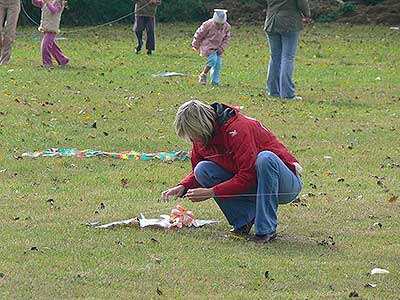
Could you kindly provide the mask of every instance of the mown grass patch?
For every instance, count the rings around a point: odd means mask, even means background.
[[[98,30],[63,35],[68,39],[58,44],[71,59],[71,67],[48,69],[40,68],[40,43],[34,28],[19,28],[11,65],[0,67],[0,232],[0,298],[6,299],[267,299],[345,299],[354,290],[365,299],[397,299],[399,294],[399,238],[400,154],[399,150],[400,80],[398,60],[399,34],[384,27],[317,25],[308,28],[303,32],[296,60],[295,78],[298,92],[305,100],[301,102],[288,102],[267,97],[265,90],[268,50],[261,26],[233,26],[233,39],[223,59],[222,83],[220,87],[200,86],[196,79],[205,61],[190,50],[190,42],[197,24],[159,24],[156,56],[134,55],[134,37],[129,26],[115,26]],[[124,161],[107,158],[77,159],[62,158],[14,159],[24,152],[53,147],[112,151],[133,150],[146,152],[190,149],[190,145],[176,137],[172,125],[177,106],[193,97],[208,102],[218,101],[244,106],[243,112],[258,119],[271,128],[304,165],[304,187],[298,204],[280,207],[279,237],[276,242],[262,246],[226,237],[229,226],[212,200],[195,205],[184,200],[159,203],[160,192],[173,185],[191,169],[188,162],[165,164],[159,161]],[[82,226],[89,221],[107,222],[129,218],[143,212],[150,218],[167,212],[179,202],[201,218],[223,220],[220,224],[195,230],[183,229],[167,233],[161,230],[130,228],[118,228],[102,231]],[[187,77],[153,78],[152,74],[167,71],[183,72]],[[391,274],[373,277],[366,275],[374,266],[388,269]],[[368,282],[377,283],[377,288],[364,288]],[[121,179],[129,180],[126,189],[121,184]],[[267,270],[271,278],[264,278]]]

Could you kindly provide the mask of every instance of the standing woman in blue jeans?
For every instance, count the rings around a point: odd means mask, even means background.
[[[286,204],[294,200],[301,190],[302,184],[300,174],[302,169],[297,160],[284,145],[276,137],[272,131],[262,125],[259,121],[241,114],[237,108],[220,103],[216,103],[209,105],[193,99],[180,106],[176,114],[175,127],[177,135],[191,141],[193,145],[191,155],[192,171],[174,187],[162,192],[163,201],[167,201],[169,197],[186,197],[193,202],[200,202],[213,197],[232,227],[231,233],[242,235],[248,235],[254,223],[255,233],[253,240],[259,243],[265,243],[275,239],[277,235],[277,212],[279,204]]]
[[[293,80],[294,61],[299,39],[300,32],[303,28],[303,22],[309,22],[311,15],[308,0],[267,0],[267,14],[264,29],[266,32],[270,50],[270,59],[268,68],[267,83],[268,94],[271,96],[295,100],[301,100],[303,99],[295,94],[295,86]]]

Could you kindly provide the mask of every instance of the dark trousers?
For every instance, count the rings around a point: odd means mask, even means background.
[[[155,17],[143,16],[135,16],[135,21],[134,30],[136,34],[138,41],[138,45],[137,47],[139,51],[142,47],[143,43],[142,37],[144,29],[146,29],[146,36],[147,34],[146,43],[146,49],[149,50],[155,50]]]

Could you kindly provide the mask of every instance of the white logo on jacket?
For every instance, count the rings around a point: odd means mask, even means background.
[[[229,134],[233,137],[237,135],[239,133],[235,130],[237,129],[234,130],[229,132]]]

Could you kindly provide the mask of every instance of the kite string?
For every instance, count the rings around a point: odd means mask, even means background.
[[[293,193],[256,193],[252,194],[248,194],[230,195],[221,195],[219,196],[230,197],[234,197],[238,196],[242,197],[251,197],[259,195],[280,195],[295,194]],[[167,207],[163,206],[162,208],[154,210],[154,209],[147,210],[143,212],[141,212],[136,216],[140,216],[140,214],[146,215],[151,214],[157,214],[166,211]],[[156,203],[164,205],[169,203],[175,200],[180,199],[188,199],[186,198],[176,198],[166,201],[159,199]],[[153,198],[148,198],[148,200],[151,200],[155,198]],[[169,214],[168,212],[164,214]],[[146,199],[142,199],[140,200],[144,200]],[[230,200],[225,200],[228,201]]]
[[[150,5],[150,1],[144,5],[129,13],[123,16],[111,21],[105,23],[90,27],[81,29],[80,30],[66,31],[63,33],[67,34],[76,33],[80,32],[93,30],[102,27],[109,25],[110,25],[126,18],[134,14],[135,14],[149,5]],[[26,17],[34,24],[38,26],[39,26],[39,23],[37,22],[29,15],[24,6],[23,1],[21,1],[21,7]]]

